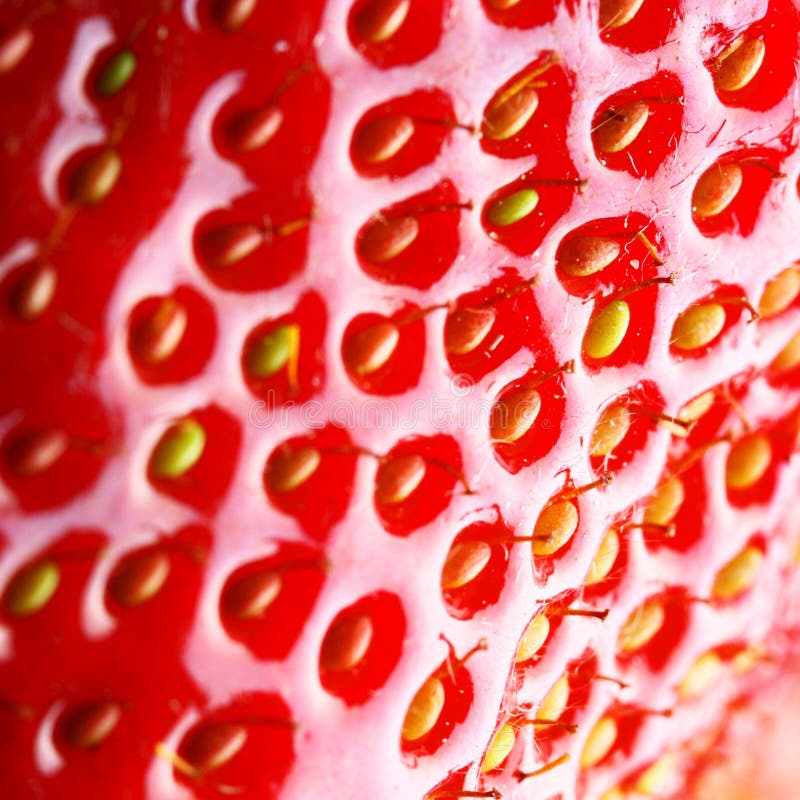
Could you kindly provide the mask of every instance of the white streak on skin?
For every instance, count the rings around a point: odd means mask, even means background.
[[[31,239],[20,239],[4,254],[0,258],[0,279],[2,279],[16,267],[25,262],[33,259],[37,253],[38,247],[37,243]]]
[[[61,700],[51,706],[36,733],[34,744],[34,756],[39,772],[45,775],[52,775],[61,770],[64,764],[64,760],[57,750],[54,743],[54,731],[56,723],[64,708],[64,704]]]
[[[100,122],[97,112],[84,91],[85,78],[98,52],[114,40],[114,33],[108,21],[100,17],[91,17],[79,26],[57,91],[58,102],[62,112],[62,117],[42,152],[40,171],[41,190],[52,207],[56,208],[61,205],[58,188],[59,173],[64,164],[75,153],[84,147],[102,142],[106,137],[106,131]]]
[[[200,25],[197,10],[197,0],[183,0],[182,6],[184,19],[189,27],[196,31],[199,31]]]

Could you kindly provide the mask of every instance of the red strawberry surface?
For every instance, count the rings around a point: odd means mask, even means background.
[[[664,4],[651,0],[158,0],[11,0],[0,4],[0,375],[0,785],[7,798],[260,798],[264,800],[488,797],[592,800],[792,797],[790,758],[777,745],[795,731],[800,397],[800,221],[797,83],[800,12],[791,0]],[[747,751],[765,714],[765,754]]]

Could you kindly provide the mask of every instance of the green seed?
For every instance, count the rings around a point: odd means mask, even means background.
[[[44,559],[26,567],[13,578],[6,592],[4,604],[8,613],[13,616],[20,617],[30,616],[43,608],[50,600],[54,594],[60,582],[60,570],[56,562],[50,559]]]
[[[106,65],[97,77],[96,86],[97,93],[105,97],[109,97],[119,92],[126,85],[133,75],[137,66],[137,59],[133,52],[126,49],[116,53]]]
[[[630,320],[630,312],[628,304],[623,300],[616,300],[611,302],[604,308],[590,321],[584,337],[582,349],[585,356],[594,359],[604,359],[614,353],[621,343],[627,332]]]
[[[508,196],[495,201],[488,207],[487,218],[490,223],[497,227],[503,227],[511,225],[523,219],[533,212],[538,204],[539,196],[535,189],[521,189]]]
[[[163,479],[174,479],[180,477],[193,468],[204,452],[206,441],[205,431],[199,423],[191,419],[187,419],[176,424],[164,434],[155,449],[150,462],[152,472],[157,477]]]
[[[247,357],[247,371],[256,378],[267,378],[275,374],[285,367],[292,355],[297,352],[300,331],[297,324],[283,325],[268,333],[251,345]]]

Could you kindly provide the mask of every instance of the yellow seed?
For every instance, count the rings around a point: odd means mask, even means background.
[[[611,238],[599,236],[575,236],[562,242],[558,249],[556,256],[557,265],[567,274],[574,277],[583,277],[598,273],[615,261],[619,256],[621,248],[618,242]]]
[[[765,54],[765,43],[760,39],[741,40],[733,47],[728,49],[718,61],[713,73],[715,85],[718,90],[731,92],[740,90],[749,84],[758,72],[762,65]]]
[[[535,112],[538,106],[538,94],[535,88],[528,83],[515,89],[497,92],[485,109],[481,127],[481,132],[484,137],[497,141],[502,141],[513,137],[525,127]]]
[[[372,0],[361,7],[355,20],[355,27],[361,39],[366,42],[373,44],[380,44],[389,40],[396,34],[406,20],[411,4],[411,0]]]
[[[494,735],[490,743],[481,766],[481,773],[485,774],[499,767],[506,759],[512,750],[516,741],[516,733],[513,727],[508,723],[504,723],[497,731]]]
[[[603,410],[593,431],[590,444],[590,455],[594,457],[605,457],[611,454],[616,447],[620,444],[627,434],[632,422],[631,416],[626,407],[620,404],[612,404]]]
[[[413,454],[404,456],[398,456],[382,463],[378,469],[376,476],[375,493],[375,502],[381,505],[389,505],[398,504],[406,500],[421,484],[425,476],[427,468],[425,460],[421,456]]]
[[[496,317],[496,311],[490,307],[485,308],[462,308],[447,316],[444,332],[445,349],[449,355],[464,355],[473,351],[486,339],[494,324]]]
[[[368,375],[378,370],[386,364],[394,353],[399,342],[400,334],[398,327],[390,321],[383,321],[375,324],[347,338],[343,346],[343,356],[345,363],[349,370],[359,376]]]
[[[613,354],[621,344],[627,332],[630,321],[630,310],[628,304],[623,300],[612,300],[596,314],[590,320],[585,333],[582,346],[582,351],[585,356],[594,359],[604,359]]]
[[[509,393],[495,403],[492,409],[490,428],[491,437],[494,442],[512,443],[517,441],[530,431],[535,422],[541,408],[541,398],[536,388],[528,387]]]
[[[726,487],[731,490],[744,490],[753,486],[762,478],[769,468],[772,460],[772,451],[770,440],[763,434],[755,434],[739,440],[733,444],[729,452],[726,464]]]
[[[175,479],[184,475],[195,466],[200,459],[205,449],[206,443],[206,434],[204,429],[199,423],[192,419],[186,419],[172,426],[162,437],[156,446],[150,460],[150,467],[153,474],[160,479]]]
[[[589,570],[585,582],[587,586],[601,582],[607,578],[613,567],[619,554],[620,548],[620,542],[618,533],[615,528],[609,528],[603,538]]]
[[[634,100],[618,108],[609,109],[604,115],[592,132],[592,138],[595,148],[602,153],[615,153],[623,151],[632,144],[644,128],[649,116],[649,107],[643,100]]]
[[[625,800],[625,795],[621,789],[615,787],[604,792],[598,800]]]
[[[678,759],[676,754],[667,752],[661,756],[641,773],[635,785],[635,791],[644,797],[657,797],[668,786],[670,781],[678,772]]]
[[[306,482],[315,473],[321,462],[321,453],[310,444],[293,449],[280,450],[268,464],[266,474],[266,482],[271,490],[280,493],[287,493],[294,490]]]
[[[371,617],[364,613],[356,613],[341,618],[333,623],[326,634],[321,647],[320,656],[320,667],[326,670],[340,672],[351,670],[363,661],[369,650],[373,637],[373,625]]]
[[[749,646],[739,651],[731,661],[731,665],[736,675],[743,675],[753,670],[757,665],[763,661],[767,654],[767,649],[763,644],[757,643]]]
[[[489,223],[497,227],[504,227],[509,226],[520,221],[532,213],[538,205],[539,196],[537,190],[532,189],[521,189],[507,196],[494,201],[489,205],[486,214]]]
[[[534,556],[545,556],[554,553],[566,544],[572,537],[577,529],[579,518],[577,507],[571,500],[561,500],[546,506],[540,514],[534,527],[533,535],[532,550]]]
[[[415,125],[413,119],[406,114],[393,114],[375,119],[362,127],[355,137],[354,144],[354,152],[364,161],[370,164],[380,164],[396,156],[406,145],[412,137],[415,131]]]
[[[644,0],[600,0],[599,17],[599,22],[601,30],[618,28],[630,22],[636,15],[643,4]]]
[[[683,351],[689,351],[704,347],[714,341],[721,332],[725,324],[726,316],[723,306],[713,301],[699,305],[693,306],[683,312],[676,320],[672,328],[671,341],[673,347]]]
[[[712,407],[716,398],[716,394],[714,390],[710,390],[698,396],[682,406],[677,415],[680,420],[688,422],[695,422],[705,415]]]
[[[546,614],[541,613],[536,615],[528,626],[519,643],[516,656],[516,662],[521,663],[531,659],[541,648],[545,644],[550,632],[550,625],[549,620]]]
[[[451,547],[442,570],[441,581],[442,589],[449,590],[460,588],[478,577],[491,559],[492,552],[489,544],[482,541],[464,541],[456,543]]]
[[[698,697],[707,692],[718,679],[722,671],[723,663],[719,656],[713,652],[709,652],[700,656],[689,669],[677,688],[677,694],[682,700],[686,700]]]
[[[553,721],[558,721],[566,710],[570,693],[570,688],[568,679],[566,675],[562,675],[553,685],[543,699],[537,710],[536,715],[538,719]],[[550,726],[546,725],[535,724],[534,729],[539,731]]]
[[[758,312],[762,318],[774,317],[791,306],[800,294],[800,271],[795,267],[789,267],[778,274],[768,282],[759,301]]]
[[[652,495],[645,510],[643,520],[646,524],[666,526],[672,523],[680,510],[685,498],[685,491],[683,483],[678,477],[671,477],[658,486]]]
[[[59,585],[61,574],[57,563],[48,557],[25,567],[12,578],[5,592],[3,605],[8,614],[17,617],[27,617],[39,611],[50,601]]]
[[[718,215],[728,207],[740,191],[743,180],[743,174],[738,164],[733,163],[721,164],[717,163],[710,168],[699,178],[692,196],[692,210],[695,215],[702,218],[706,218]]]
[[[754,546],[748,546],[721,568],[715,578],[712,589],[712,597],[717,600],[724,601],[734,599],[748,590],[753,584],[764,560],[764,554],[760,549]]]
[[[641,604],[629,615],[618,636],[618,650],[623,653],[634,653],[645,647],[660,631],[665,621],[665,611],[661,602],[654,600],[648,600]]]
[[[402,738],[406,741],[415,741],[423,737],[434,728],[441,714],[445,701],[445,691],[442,682],[433,675],[424,682],[412,700],[407,712],[402,729]]]
[[[580,764],[583,769],[591,768],[601,762],[609,753],[615,744],[618,730],[616,722],[611,717],[602,717],[595,725],[586,740],[581,755]]]
[[[771,363],[772,368],[779,372],[783,372],[788,371],[800,365],[800,331],[798,331],[787,343]]]

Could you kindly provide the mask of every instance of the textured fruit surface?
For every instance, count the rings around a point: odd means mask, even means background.
[[[775,689],[796,666],[800,406],[797,63],[800,15],[791,0],[661,3],[654,0],[157,0],[32,2],[0,4],[0,375],[0,768],[4,797],[26,798],[260,798],[264,800],[485,797],[608,800],[640,796],[687,800],[728,795],[719,757],[735,760],[749,734],[746,719],[797,691]]]

